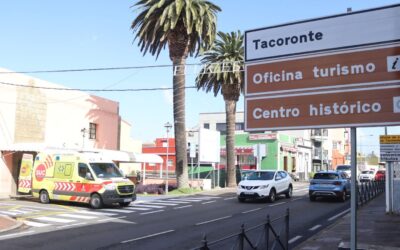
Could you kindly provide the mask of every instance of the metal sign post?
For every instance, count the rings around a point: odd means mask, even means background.
[[[357,195],[357,161],[356,132],[356,127],[351,127],[351,249],[355,250],[357,247]]]

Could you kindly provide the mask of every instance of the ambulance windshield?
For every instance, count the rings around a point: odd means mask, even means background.
[[[93,170],[98,178],[110,178],[123,177],[123,176],[119,170],[114,164],[110,163],[90,163],[90,165]]]

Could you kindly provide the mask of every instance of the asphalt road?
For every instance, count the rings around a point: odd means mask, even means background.
[[[200,195],[151,201],[143,201],[123,210],[117,207],[98,210],[93,210],[80,206],[73,206],[69,213],[56,211],[53,215],[64,218],[64,222],[70,218],[70,222],[65,225],[60,225],[54,220],[51,226],[40,226],[45,220],[49,221],[51,216],[33,217],[27,226],[14,232],[10,232],[6,235],[0,235],[0,249],[7,249],[148,249],[190,249],[201,246],[201,241],[205,234],[209,242],[222,238],[228,235],[238,233],[242,224],[247,228],[263,223],[269,213],[271,219],[283,216],[289,207],[290,223],[289,237],[290,247],[294,247],[344,214],[349,208],[349,200],[343,203],[328,199],[309,202],[306,187],[302,186],[295,186],[295,191],[292,199],[287,199],[282,196],[274,204],[260,201],[242,203],[238,202],[234,193],[226,193],[218,196]],[[235,238],[210,247],[212,249],[230,249],[235,242]],[[249,236],[254,242],[262,233],[261,229],[250,231]],[[273,224],[274,230],[279,231],[284,224],[282,219]]]

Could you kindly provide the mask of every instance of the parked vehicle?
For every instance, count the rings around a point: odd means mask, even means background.
[[[336,170],[337,171],[345,172],[350,179],[351,175],[351,165],[337,165]]]
[[[287,198],[291,198],[293,189],[292,183],[292,179],[286,171],[260,170],[262,171],[253,171],[249,173],[246,179],[241,181],[238,185],[237,194],[239,202],[243,202],[247,199],[267,199],[271,202],[274,202],[276,200],[276,196],[281,194],[285,194]]]
[[[385,181],[386,173],[386,171],[384,170],[378,170],[375,175],[375,181]]]
[[[365,170],[360,172],[362,173],[359,176],[359,181],[361,182],[370,181],[374,181],[375,179],[375,175],[377,171],[375,170]]]
[[[118,203],[122,206],[127,206],[136,199],[135,186],[131,181],[125,178],[113,162],[105,159],[100,153],[79,152],[70,150],[72,151],[52,151],[40,152],[35,158],[30,154],[24,154],[21,166],[20,178],[18,191],[25,193],[32,192],[33,197],[39,198],[41,203],[48,203],[52,200],[59,200],[86,203],[89,203],[92,208],[100,208],[105,204],[109,204]]]
[[[350,195],[350,180],[345,172],[337,171],[322,171],[315,174],[313,178],[310,182],[309,191],[309,197],[310,201],[315,201],[319,197],[333,197],[337,198],[341,201],[345,201],[348,195]]]

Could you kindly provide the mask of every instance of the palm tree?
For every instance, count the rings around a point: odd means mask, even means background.
[[[236,187],[235,149],[235,144],[234,140],[235,132],[235,127],[236,105],[244,86],[244,78],[243,65],[244,57],[243,36],[240,31],[228,33],[218,32],[218,36],[211,50],[207,51],[201,61],[205,65],[200,72],[196,79],[197,90],[202,89],[208,92],[213,91],[215,97],[220,91],[225,101],[227,133],[226,136],[227,168],[227,187]]]
[[[131,25],[141,51],[144,55],[148,52],[157,58],[162,50],[168,45],[170,61],[172,61],[174,73],[173,78],[173,100],[174,126],[176,145],[176,171],[178,188],[188,187],[188,173],[186,143],[185,112],[185,72],[184,67],[188,56],[198,55],[199,52],[209,49],[215,39],[216,29],[216,13],[220,11],[219,7],[208,1],[202,0],[139,0],[133,7],[137,8],[140,12]]]

